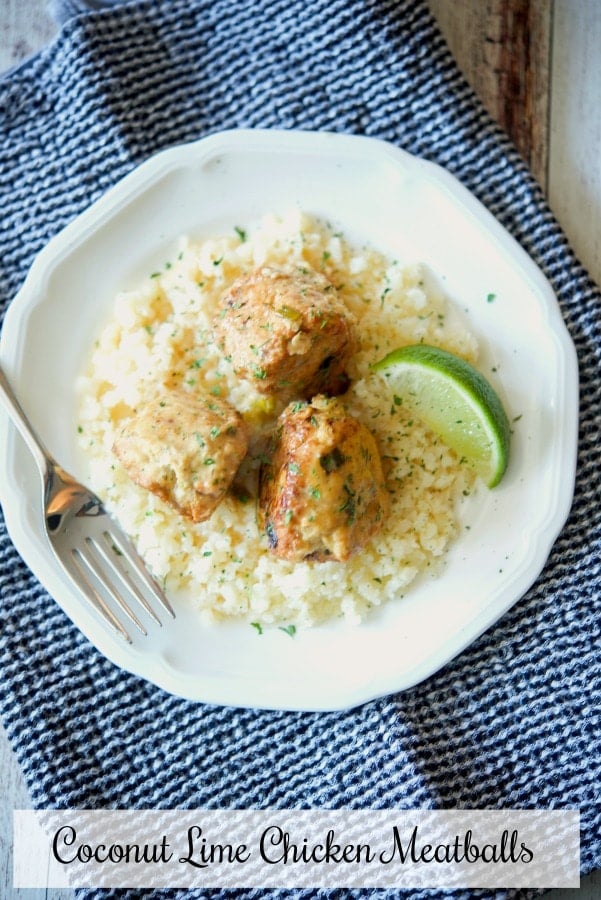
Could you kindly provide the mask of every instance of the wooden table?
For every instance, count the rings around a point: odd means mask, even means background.
[[[497,121],[509,133],[545,191],[551,207],[568,236],[576,252],[595,280],[601,284],[601,69],[601,2],[597,0],[429,0],[430,7],[468,81]],[[67,900],[73,892],[53,890],[17,891],[12,888],[12,809],[31,807],[22,777],[4,733],[0,727],[0,899],[5,900]],[[52,39],[57,29],[47,13],[47,0],[0,0],[0,72],[39,49]],[[595,873],[584,881],[581,890],[582,900],[593,900],[601,895],[601,873]],[[558,890],[551,893],[552,900],[571,900],[574,892]]]
[[[601,284],[601,95],[601,3],[596,0],[433,0],[427,0],[462,71],[490,113],[512,138],[545,192],[549,203],[581,261],[597,283]]]

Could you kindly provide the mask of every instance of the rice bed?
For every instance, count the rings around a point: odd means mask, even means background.
[[[298,627],[311,626],[337,616],[357,623],[385,601],[399,602],[411,582],[425,569],[436,569],[457,532],[457,501],[472,487],[473,475],[449,450],[394,401],[383,377],[368,367],[391,350],[407,344],[425,342],[445,348],[474,363],[477,357],[477,343],[438,291],[427,287],[422,266],[388,258],[373,247],[355,246],[333,226],[294,209],[282,215],[268,215],[254,225],[204,241],[182,236],[176,254],[134,289],[119,293],[79,382],[79,439],[89,459],[91,484],[136,543],[148,566],[171,594],[195,605],[203,622],[242,620],[261,625],[294,623]],[[210,326],[223,293],[233,280],[260,265],[311,265],[332,281],[357,319],[360,347],[348,366],[352,384],[345,398],[349,409],[372,431],[379,447],[391,497],[390,512],[383,527],[370,544],[348,562],[288,562],[274,557],[257,526],[255,504],[229,495],[207,522],[194,525],[152,494],[132,483],[110,449],[121,427],[145,398],[155,395],[158,387],[205,390],[230,400],[254,429],[265,429],[280,409],[235,375],[212,341]]]

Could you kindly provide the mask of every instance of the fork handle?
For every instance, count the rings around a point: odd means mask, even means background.
[[[44,478],[52,466],[52,458],[44,446],[25,414],[1,366],[0,367],[0,402],[25,441],[41,471]]]

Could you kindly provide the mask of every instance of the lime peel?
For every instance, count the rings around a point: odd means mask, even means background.
[[[407,408],[464,460],[470,464],[490,489],[498,484],[506,471],[508,462],[511,429],[508,418],[498,395],[483,375],[469,363],[460,357],[443,349],[425,344],[417,344],[403,347],[393,351],[370,368],[386,378],[396,402]]]

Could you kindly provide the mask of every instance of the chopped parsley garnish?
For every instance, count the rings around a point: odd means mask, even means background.
[[[251,495],[248,490],[244,487],[240,485],[234,485],[232,489],[233,496],[241,503],[244,504],[248,503],[252,499]]]
[[[320,457],[320,466],[328,473],[335,471],[341,467],[347,459],[338,448],[334,448],[331,452],[325,454]]]
[[[391,289],[390,287],[386,287],[383,291],[380,296],[381,307],[383,307],[385,300],[386,296],[390,293]]]
[[[345,483],[343,487],[346,495],[343,502],[339,508],[339,512],[345,512],[347,516],[349,523],[355,522],[357,504],[356,503],[356,492],[350,487],[348,483]]]
[[[296,629],[295,625],[291,624],[292,625],[284,626],[280,626],[279,630],[283,631],[291,637],[293,637],[296,633]]]

